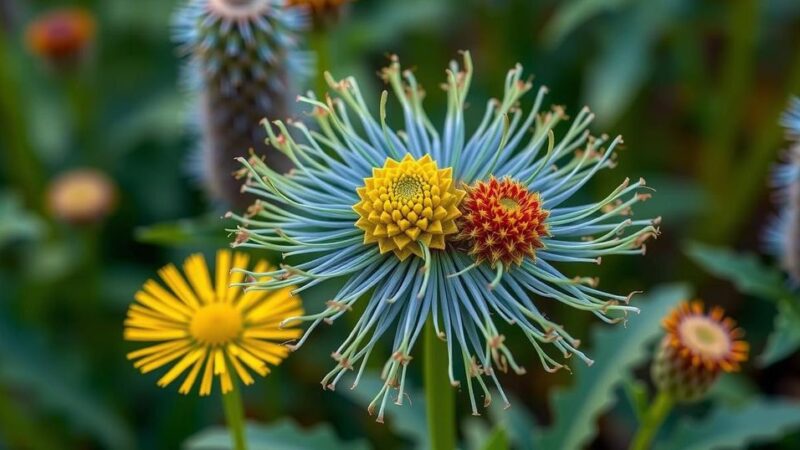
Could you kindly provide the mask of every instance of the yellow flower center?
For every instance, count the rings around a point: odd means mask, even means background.
[[[377,242],[382,254],[391,251],[402,261],[412,254],[423,257],[421,245],[435,249],[445,249],[445,236],[457,233],[455,219],[461,216],[458,205],[466,193],[454,187],[451,168],[440,169],[428,154],[417,160],[407,154],[400,162],[388,158],[383,167],[373,169],[373,177],[365,179],[365,186],[356,190],[361,200],[352,208],[361,216],[355,225],[365,232],[364,244]]]
[[[514,211],[518,209],[520,205],[517,201],[511,198],[507,197],[504,197],[499,200],[499,203],[505,210],[510,211]]]
[[[685,346],[692,350],[697,354],[715,358],[722,357],[729,353],[731,347],[731,343],[728,332],[717,323],[705,316],[692,316],[684,319],[681,323],[678,330],[681,338]]]
[[[241,315],[232,304],[219,302],[207,304],[196,311],[190,325],[190,332],[193,338],[202,344],[215,345],[225,344],[237,338],[241,333],[243,329],[243,323]]]

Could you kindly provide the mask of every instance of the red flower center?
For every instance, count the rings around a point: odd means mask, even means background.
[[[518,265],[522,263],[525,257],[535,258],[535,251],[544,246],[541,239],[550,235],[545,221],[549,215],[549,211],[544,210],[538,194],[529,192],[525,186],[508,178],[501,180],[492,178],[487,182],[478,182],[470,188],[462,206],[464,214],[459,224],[459,240],[467,242],[470,247],[469,252],[478,262],[489,261],[493,269],[498,262],[509,268],[513,263]]]

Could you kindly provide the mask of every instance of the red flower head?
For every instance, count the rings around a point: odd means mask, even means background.
[[[81,57],[94,39],[96,28],[95,18],[87,11],[77,8],[52,11],[43,15],[29,25],[26,32],[26,37],[29,47],[34,54],[54,63],[67,63]]]
[[[548,211],[544,210],[538,193],[531,193],[522,184],[507,178],[499,181],[493,177],[487,182],[479,181],[468,189],[467,196],[462,204],[463,216],[459,224],[460,233],[458,239],[468,243],[470,247],[468,251],[476,260],[476,264],[487,260],[493,268],[500,262],[505,267],[510,267],[513,263],[520,265],[525,257],[535,258],[536,250],[544,247],[541,238],[549,236],[548,227],[545,222],[549,215]]]

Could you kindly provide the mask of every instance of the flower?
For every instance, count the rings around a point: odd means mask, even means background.
[[[288,0],[287,5],[293,7],[304,8],[310,12],[314,28],[318,30],[326,28],[329,25],[336,22],[342,14],[342,12],[352,0]]]
[[[492,177],[488,182],[478,181],[470,191],[464,204],[465,216],[461,224],[460,238],[470,244],[469,254],[473,256],[478,264],[488,260],[492,269],[499,263],[508,268],[513,264],[521,265],[526,257],[535,259],[536,250],[544,247],[542,239],[550,235],[546,222],[549,212],[543,209],[538,192],[531,192],[523,185],[509,178],[499,181]]]
[[[776,196],[779,213],[778,217],[774,219],[767,229],[766,236],[767,250],[778,258],[782,267],[788,274],[794,284],[800,283],[800,231],[800,99],[795,98],[783,117],[782,123],[786,130],[787,135],[793,142],[793,146],[786,152],[785,161],[774,170],[773,184],[776,189]]]
[[[268,365],[279,365],[289,352],[283,342],[299,338],[301,329],[289,327],[278,328],[278,324],[286,318],[303,314],[301,302],[297,296],[292,296],[290,287],[271,292],[252,290],[244,293],[238,285],[244,281],[245,275],[242,270],[247,268],[249,259],[248,254],[221,250],[216,254],[216,270],[213,284],[203,255],[195,254],[187,258],[183,267],[188,279],[188,283],[173,264],[165,266],[158,272],[168,289],[149,279],[135,296],[136,302],[130,306],[125,324],[124,337],[128,341],[153,343],[126,355],[143,374],[177,361],[158,381],[158,386],[165,387],[189,370],[179,389],[181,394],[188,394],[200,376],[200,396],[211,394],[213,377],[218,376],[223,394],[233,390],[234,376],[248,386],[254,382],[250,371],[264,377],[270,372]],[[259,272],[270,270],[269,264],[260,260],[252,270]]]
[[[307,21],[301,11],[286,7],[283,0],[186,0],[175,15],[174,35],[180,49],[189,59],[184,71],[185,83],[194,97],[193,120],[201,144],[192,167],[212,200],[242,207],[252,202],[240,193],[240,183],[232,174],[241,167],[234,158],[246,155],[249,148],[267,157],[267,161],[275,170],[288,171],[292,162],[282,154],[268,149],[264,144],[265,134],[257,121],[266,116],[284,116],[290,113],[293,100],[310,71],[310,56],[299,49]]]
[[[708,314],[704,313],[703,303],[699,301],[683,303],[673,310],[662,322],[666,332],[652,367],[653,380],[658,388],[671,394],[678,401],[689,401],[699,398],[708,390],[721,372],[734,372],[740,370],[740,363],[747,360],[749,349],[748,343],[740,339],[745,335],[732,319],[725,317],[723,309],[719,307],[712,308]]]
[[[455,219],[462,215],[457,206],[466,193],[454,187],[451,168],[439,170],[429,154],[416,161],[409,153],[399,162],[389,158],[381,169],[375,169],[371,178],[365,179],[365,186],[356,190],[361,201],[353,207],[360,217],[355,225],[364,231],[364,244],[378,242],[381,254],[391,251],[402,261],[412,254],[423,257],[422,248],[445,250],[445,236],[457,233]]]
[[[65,222],[76,224],[87,224],[99,222],[112,212],[116,203],[116,186],[104,173],[93,169],[76,169],[62,174],[50,183],[47,192],[47,202],[48,208],[55,217]]]
[[[424,93],[410,71],[403,71],[395,57],[382,74],[403,109],[404,131],[394,131],[386,121],[387,92],[381,96],[378,120],[371,115],[354,77],[338,81],[327,75],[333,93],[323,100],[301,96],[319,125],[312,130],[300,121],[264,123],[272,145],[293,159],[297,169],[283,176],[257,158],[241,159],[249,174],[243,189],[261,199],[244,214],[228,213],[239,222],[235,245],[282,251],[286,261],[277,271],[250,273],[253,277],[271,276],[271,281],[247,283],[257,289],[278,289],[297,284],[296,293],[337,278],[345,283],[320,313],[291,319],[311,322],[296,348],[303,344],[318,324],[334,322],[362,298],[367,303],[350,336],[331,354],[338,365],[322,380],[323,387],[333,389],[346,373],[356,369],[355,386],[376,343],[386,332],[393,335],[393,351],[382,372],[385,384],[369,407],[382,420],[387,399],[395,391],[397,404],[403,403],[406,369],[414,346],[426,321],[431,321],[438,336],[447,342],[450,382],[457,387],[464,380],[475,415],[477,386],[488,404],[492,399],[486,381],[496,386],[507,404],[495,370],[523,372],[508,348],[498,322],[517,327],[537,353],[544,368],[551,372],[563,367],[542,347],[551,343],[565,358],[574,354],[592,363],[578,348],[580,342],[541,312],[531,297],[552,299],[591,313],[612,324],[624,320],[624,314],[638,309],[627,304],[631,296],[600,291],[594,278],[566,276],[555,266],[561,262],[598,264],[606,254],[644,254],[644,240],[657,234],[658,219],[631,219],[631,207],[648,198],[643,180],[633,183],[626,181],[599,202],[565,204],[600,170],[611,167],[620,138],[590,137],[588,127],[594,116],[586,109],[581,110],[561,138],[556,140],[554,128],[567,118],[562,108],[540,109],[547,89],[540,87],[531,112],[525,113],[517,103],[532,87],[518,65],[508,73],[503,99],[491,101],[479,125],[468,134],[463,112],[473,71],[470,55],[464,52],[464,67],[452,62],[447,73],[448,112],[441,129],[433,125],[422,105]],[[500,252],[496,264],[491,264],[490,239],[503,243],[503,233],[522,239],[530,247]],[[458,232],[459,223],[471,238],[476,257],[463,250],[465,234]],[[437,188],[441,208],[434,208]],[[441,231],[427,215],[441,221]],[[430,206],[426,201],[426,189],[430,189]],[[528,221],[515,228],[514,220]],[[493,208],[485,202],[496,202],[501,206]],[[490,226],[485,233],[475,227]],[[462,377],[455,370],[463,365]]]
[[[81,57],[94,39],[96,32],[96,26],[95,19],[89,11],[79,8],[68,8],[55,10],[44,14],[28,25],[26,32],[26,40],[31,51],[36,55],[54,64],[70,63]]]

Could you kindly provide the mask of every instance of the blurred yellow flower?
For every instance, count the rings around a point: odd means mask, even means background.
[[[255,381],[249,371],[265,377],[269,372],[268,365],[279,365],[290,351],[283,343],[297,338],[302,334],[299,328],[281,328],[279,324],[286,318],[304,314],[300,298],[291,294],[293,287],[289,286],[274,291],[254,290],[243,292],[238,285],[248,275],[265,278],[262,274],[272,269],[266,261],[259,261],[251,272],[246,270],[249,260],[248,254],[221,250],[217,252],[214,285],[203,255],[195,254],[187,258],[183,267],[189,283],[172,263],[158,271],[169,290],[149,279],[135,296],[136,302],[130,306],[125,324],[124,339],[131,341],[152,342],[149,346],[126,355],[143,374],[177,361],[158,381],[158,386],[165,387],[188,370],[178,392],[188,394],[199,376],[200,380],[200,396],[211,394],[214,375],[218,376],[223,394],[232,391],[235,375],[247,386]]]

